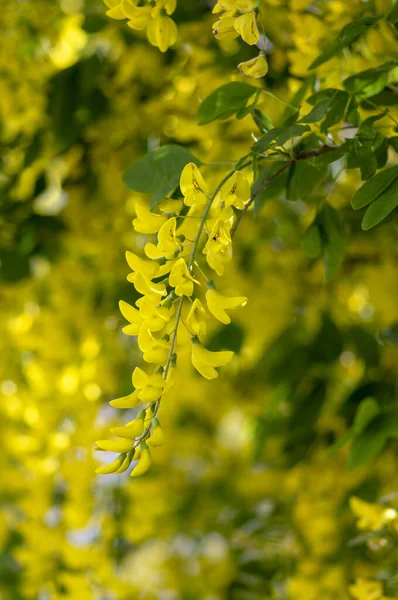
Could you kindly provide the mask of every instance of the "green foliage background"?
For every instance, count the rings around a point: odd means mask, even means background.
[[[363,220],[366,200],[356,190],[382,168],[397,169],[396,61],[398,50],[392,2],[266,2],[269,74],[259,85],[267,91],[258,103],[257,125],[249,114],[239,119],[212,120],[207,113],[197,125],[199,103],[226,82],[248,82],[234,70],[238,62],[252,57],[250,48],[235,41],[219,43],[211,37],[211,10],[207,1],[180,1],[175,15],[181,42],[162,56],[143,36],[107,18],[101,2],[32,0],[3,6],[0,96],[1,127],[0,222],[0,381],[2,433],[0,443],[0,595],[7,600],[88,599],[245,600],[273,598],[299,600],[348,598],[347,587],[357,576],[382,580],[386,597],[397,595],[396,530],[358,537],[347,500],[354,494],[372,502],[386,496],[396,503],[397,373],[397,285],[396,214],[392,213],[378,226]],[[93,443],[123,417],[108,405],[109,399],[129,392],[131,370],[141,360],[135,342],[123,336],[117,301],[135,301],[135,291],[126,281],[125,249],[140,251],[144,240],[131,227],[136,199],[152,200],[123,186],[125,168],[163,144],[180,144],[206,164],[241,158],[259,137],[260,150],[277,139],[259,110],[275,125],[298,116],[294,106],[301,106],[301,134],[311,125],[312,134],[299,139],[295,152],[309,152],[328,131],[330,144],[349,144],[348,160],[296,162],[257,197],[253,213],[246,214],[234,239],[234,261],[227,274],[228,287],[246,294],[250,300],[231,325],[212,331],[208,349],[232,348],[238,355],[216,382],[204,382],[185,364],[182,383],[160,413],[168,444],[156,452],[152,471],[134,482],[123,476],[96,477]],[[318,58],[348,22],[379,15],[373,26],[322,65]],[[324,89],[339,90],[323,97],[315,77],[306,78],[309,65],[317,60]],[[225,172],[217,163],[207,174],[214,188]],[[260,167],[259,184],[278,169],[278,163]]]

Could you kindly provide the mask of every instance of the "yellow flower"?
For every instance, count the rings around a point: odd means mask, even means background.
[[[211,352],[206,349],[199,343],[193,343],[192,350],[192,363],[195,368],[201,375],[207,379],[213,379],[218,377],[218,373],[214,367],[219,367],[228,363],[232,358],[234,353],[231,351]]]
[[[147,326],[150,331],[160,331],[171,318],[171,311],[165,307],[159,306],[159,295],[147,295],[137,300],[136,305],[140,308],[138,310],[124,301],[119,301],[119,307],[122,314],[130,324],[122,328],[125,334],[135,336],[139,334],[143,323]]]
[[[206,334],[207,330],[207,315],[205,310],[200,300],[196,298],[191,306],[191,307],[187,317],[187,325],[190,331],[198,336],[199,339],[203,339]]]
[[[180,257],[176,262],[171,270],[169,278],[169,284],[175,288],[175,293],[179,296],[185,295],[186,296],[192,296],[194,289],[194,282],[199,283],[191,274],[188,269],[187,265],[184,259]]]
[[[230,222],[225,223],[221,220],[217,220],[214,224],[207,242],[202,252],[206,255],[207,264],[221,276],[224,272],[224,263],[231,259],[230,249],[231,249],[232,242],[230,234]]]
[[[109,9],[106,13],[106,15],[113,19],[122,20],[126,18],[122,9],[120,0],[104,0],[105,3]]]
[[[169,309],[163,306],[159,305],[159,296],[147,295],[137,300],[136,304],[139,308],[139,313],[142,318],[142,320],[146,325],[150,331],[160,331],[170,319],[175,309]]]
[[[150,258],[154,260],[161,258],[172,259],[176,253],[180,252],[182,248],[176,234],[177,222],[175,217],[171,217],[160,227],[158,234],[158,242],[156,246],[151,243],[146,244],[144,250],[146,255]]]
[[[349,591],[352,597],[356,600],[384,600],[383,591],[381,582],[374,581],[361,579],[358,579],[355,584],[349,586]]]
[[[234,24],[234,28],[240,35],[245,42],[250,45],[254,45],[257,44],[260,38],[256,20],[255,12],[250,12],[242,15],[235,19]]]
[[[235,19],[232,17],[226,17],[228,18],[223,18],[216,22],[213,26],[213,33],[217,39],[222,40],[232,40],[239,37],[239,32],[235,28]]]
[[[107,465],[104,465],[98,468],[94,471],[98,474],[112,474],[116,472],[122,465],[124,461],[125,457],[125,454],[120,454],[114,461]]]
[[[225,324],[229,324],[231,320],[225,309],[234,309],[242,307],[246,305],[247,301],[247,297],[227,297],[220,294],[215,289],[209,289],[206,294],[207,307],[216,319]]]
[[[165,442],[163,430],[161,429],[159,421],[155,418],[152,423],[152,431],[150,436],[147,440],[147,444],[150,446],[154,447],[158,447],[163,446]]]
[[[372,504],[354,496],[350,498],[350,508],[359,519],[357,523],[357,528],[365,530],[378,530],[391,521],[397,518],[397,512],[393,509],[384,507],[378,504]]]
[[[250,186],[248,181],[244,175],[240,171],[236,171],[222,187],[220,193],[220,199],[227,207],[232,205],[241,210],[244,208],[245,203],[249,200],[250,194]]]
[[[134,477],[142,475],[148,471],[151,465],[152,461],[151,455],[147,446],[144,442],[141,446],[141,455],[139,461],[132,471],[131,476]]]
[[[116,436],[124,439],[133,440],[138,437],[141,436],[144,430],[144,420],[145,412],[141,411],[138,418],[128,423],[124,426],[120,426],[114,427],[110,429],[111,433]]]
[[[116,408],[134,408],[140,404],[140,400],[138,396],[138,392],[136,389],[134,392],[126,396],[115,399],[109,402],[110,405]]]
[[[161,397],[163,388],[165,383],[161,374],[159,373],[154,373],[150,376],[137,366],[132,374],[132,380],[134,388],[138,390],[138,397],[144,402],[153,402],[157,400]]]
[[[155,283],[146,277],[141,271],[136,273],[134,280],[134,286],[137,291],[141,294],[146,295],[157,294],[161,296],[166,294],[166,286],[162,283]]]
[[[135,273],[140,272],[144,275],[149,279],[159,276],[159,269],[160,265],[153,261],[142,259],[132,252],[126,251],[125,255],[127,262],[129,266],[133,271],[134,277],[131,277],[132,274],[129,275],[128,280],[132,283],[134,283]]]
[[[242,12],[249,11],[253,10],[256,6],[257,0],[219,0],[215,8],[218,7],[217,10],[213,10],[213,12],[218,12],[221,10],[232,10],[236,9],[242,11]]]
[[[192,161],[184,167],[180,177],[180,188],[184,198],[184,203],[189,206],[192,206],[198,204],[206,204],[208,189],[206,184],[197,166]]]
[[[147,326],[143,324],[138,335],[138,344],[140,349],[143,353],[143,358],[145,362],[158,364],[162,364],[166,362],[169,350],[169,343],[163,339],[156,339],[152,334]]]
[[[96,441],[96,444],[100,449],[112,452],[116,452],[121,453],[130,451],[134,445],[134,440],[126,439],[119,439],[115,440],[102,440]]]
[[[121,5],[121,9],[125,16],[125,17],[129,19],[128,26],[136,30],[142,30],[147,27],[151,20],[151,6],[146,6],[138,7],[130,0],[122,0]]]
[[[173,14],[176,9],[177,4],[177,0],[162,0],[160,3],[166,11],[167,14],[169,15]]]
[[[158,16],[149,23],[147,31],[147,36],[150,43],[154,46],[158,47],[162,52],[166,52],[168,48],[174,44],[177,40],[177,27],[173,20],[169,17],[164,15],[162,16]]]
[[[157,233],[161,227],[167,220],[166,216],[154,214],[143,205],[139,204],[136,204],[135,209],[137,217],[133,221],[133,226],[136,231],[141,233],[148,234]]]
[[[238,64],[238,68],[241,72],[247,76],[255,78],[262,78],[267,74],[268,70],[268,65],[264,53],[260,53],[258,56],[252,59]]]

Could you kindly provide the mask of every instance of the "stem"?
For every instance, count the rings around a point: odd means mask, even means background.
[[[297,153],[289,160],[275,173],[267,178],[263,183],[251,196],[247,203],[239,214],[231,230],[231,239],[232,239],[244,215],[255,201],[256,199],[267,186],[283,172],[296,162],[318,156],[336,149],[338,147],[324,145],[319,149],[300,152]]]

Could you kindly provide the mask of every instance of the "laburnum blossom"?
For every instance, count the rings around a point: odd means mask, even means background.
[[[157,364],[162,364],[167,358],[169,347],[169,343],[164,339],[155,338],[147,326],[143,324],[138,335],[138,345],[143,354],[143,358],[145,362]]]
[[[138,391],[138,397],[144,402],[154,402],[161,396],[163,387],[165,382],[160,373],[154,373],[149,375],[140,368],[136,367],[133,373],[132,380],[134,386]]]
[[[353,585],[349,586],[349,592],[353,599],[358,600],[388,600],[383,593],[383,588],[381,582],[363,579],[358,579]]]
[[[110,401],[112,407],[124,409],[142,408],[136,417],[123,425],[114,426],[109,430],[114,439],[97,441],[97,449],[119,453],[118,459],[96,470],[99,474],[122,473],[132,464],[132,477],[143,475],[150,467],[152,458],[149,448],[158,449],[165,441],[158,414],[161,402],[170,394],[177,379],[179,353],[185,348],[190,350],[192,367],[208,380],[218,377],[217,368],[228,364],[234,355],[230,350],[211,352],[204,347],[209,321],[227,323],[231,321],[228,311],[242,307],[247,303],[244,296],[225,296],[215,289],[215,284],[204,271],[210,268],[220,276],[224,273],[224,264],[232,258],[231,228],[235,217],[234,208],[243,209],[250,197],[249,183],[243,173],[233,170],[211,194],[200,169],[191,161],[183,169],[180,176],[180,189],[183,197],[178,200],[166,198],[152,211],[139,201],[136,206],[136,217],[132,222],[136,231],[150,237],[144,248],[145,257],[130,251],[126,251],[126,260],[131,271],[126,277],[140,296],[133,305],[121,300],[119,304],[121,313],[128,323],[123,328],[124,333],[137,338],[137,345],[148,368],[135,367],[132,376],[132,393]],[[208,289],[203,292],[202,277]]]
[[[123,426],[119,427],[114,427],[110,430],[112,434],[118,437],[123,438],[130,439],[134,439],[142,434],[144,429],[144,425],[145,411],[140,411],[140,413],[136,419],[130,422]]]
[[[167,221],[167,218],[162,215],[155,214],[148,210],[145,206],[140,204],[135,204],[135,210],[137,217],[133,220],[133,224],[135,231],[146,234],[157,233],[162,225]]]
[[[265,76],[268,72],[268,64],[264,52],[261,52],[258,56],[254,58],[247,61],[242,62],[238,64],[238,68],[241,72],[247,76],[254,78],[261,78]]]
[[[226,365],[232,358],[235,352],[229,351],[212,352],[206,349],[198,342],[194,342],[192,346],[192,363],[195,368],[201,375],[207,379],[213,379],[218,377],[218,373],[215,368]]]
[[[164,52],[177,41],[177,27],[174,21],[169,17],[165,15],[161,15],[150,21],[147,30],[147,36],[149,41],[152,45],[158,47],[163,52]]]
[[[231,259],[230,250],[232,245],[232,241],[230,233],[231,229],[231,226],[229,222],[224,222],[221,220],[217,220],[212,229],[209,237],[203,250],[204,255],[205,254],[208,265],[220,276],[224,274],[225,263]]]
[[[189,312],[187,318],[187,325],[190,331],[194,334],[201,340],[203,339],[207,332],[207,325],[208,317],[203,305],[197,297],[192,304]]]
[[[248,12],[236,18],[234,25],[235,29],[246,43],[250,45],[254,45],[258,43],[260,37],[255,14],[254,12]]]
[[[240,2],[218,2],[212,12],[219,16],[219,20],[213,26],[213,32],[216,38],[222,40],[227,40],[234,39],[240,35],[245,42],[250,45],[256,45],[260,38],[257,23],[255,10],[256,3],[251,0],[243,0]]]
[[[145,474],[149,469],[152,463],[152,457],[150,451],[147,446],[147,445],[144,441],[140,446],[140,451],[138,463],[134,467],[131,473],[131,477],[136,477]]]
[[[220,193],[220,200],[227,206],[234,206],[241,211],[250,197],[250,186],[248,181],[244,175],[240,171],[236,171],[232,177],[222,186]]]
[[[185,295],[188,296],[192,296],[194,288],[194,283],[199,283],[192,275],[189,271],[186,263],[184,259],[180,257],[174,264],[171,270],[169,278],[169,282],[172,287],[175,288],[175,293],[179,296]]]
[[[154,2],[150,0],[146,0],[143,4],[137,5],[137,0],[104,0],[109,10],[105,13],[111,18],[121,20],[127,19],[127,25],[134,30],[146,30],[148,41],[154,46],[158,47],[161,52],[166,52],[168,48],[176,43],[178,35],[177,27],[174,21],[170,17],[174,12],[176,8],[176,0],[157,0]]]
[[[188,206],[193,206],[197,204],[206,204],[208,189],[203,177],[194,162],[189,162],[184,168],[181,174],[180,181],[180,188],[184,198],[184,203]]]
[[[230,297],[224,296],[216,291],[215,289],[209,289],[206,293],[207,306],[212,315],[221,322],[225,324],[230,324],[231,320],[225,309],[237,309],[245,306],[247,302],[247,298],[242,296],[236,297]]]
[[[398,517],[398,513],[394,509],[382,506],[378,504],[371,504],[355,496],[350,498],[350,507],[353,512],[358,518],[357,527],[363,530],[372,530],[372,531],[380,529],[384,526]]]
[[[178,237],[177,232],[177,221],[175,217],[171,217],[162,225],[158,231],[158,240],[157,245],[150,243],[146,244],[144,251],[148,257],[155,260],[163,258],[170,259],[174,258],[182,249],[181,241]]]

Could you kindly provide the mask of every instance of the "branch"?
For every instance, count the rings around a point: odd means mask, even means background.
[[[239,214],[231,230],[231,238],[233,237],[240,222],[245,214],[256,199],[273,180],[274,180],[283,172],[296,162],[313,158],[329,152],[336,149],[338,147],[325,145],[320,148],[312,150],[298,152],[275,173],[266,179],[263,183],[251,196],[247,203]]]

